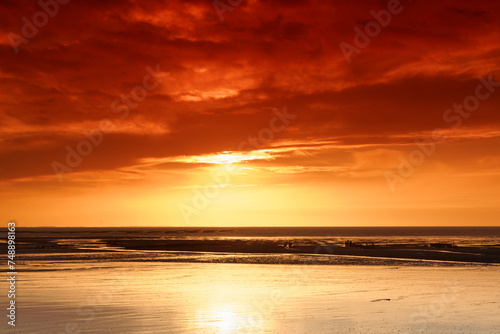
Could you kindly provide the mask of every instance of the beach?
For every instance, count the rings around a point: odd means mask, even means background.
[[[385,229],[372,230],[306,229],[159,229],[120,228],[116,229],[45,229],[19,229],[16,240],[16,327],[1,325],[10,333],[204,333],[212,334],[227,333],[391,333],[406,334],[429,333],[474,333],[489,334],[498,333],[500,304],[499,278],[499,229],[433,229],[429,230]],[[8,291],[8,283],[2,280],[0,288]]]
[[[393,267],[379,266],[322,266],[191,263],[125,263],[87,265],[85,269],[71,264],[51,270],[27,272],[19,275],[18,317],[16,333],[268,333],[397,333],[401,334],[426,333],[452,334],[467,333],[498,333],[500,302],[498,283],[500,267],[450,268]]]
[[[19,270],[29,270],[31,265],[41,265],[46,262],[104,262],[125,261],[229,263],[354,265],[445,266],[500,265],[500,228],[484,228],[294,228],[235,228],[231,229],[211,228],[147,228],[87,229],[63,229],[45,228],[20,230],[17,235],[18,259],[25,263]]]

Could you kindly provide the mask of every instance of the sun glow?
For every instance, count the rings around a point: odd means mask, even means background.
[[[233,164],[255,160],[271,160],[275,157],[267,150],[260,150],[256,151],[253,151],[242,153],[231,151],[226,151],[214,154],[170,157],[166,158],[149,158],[141,159],[140,162],[147,165],[153,165],[164,163],[169,163],[173,162],[193,164]]]
[[[197,163],[223,164],[229,164],[238,163],[246,161],[265,159],[267,160],[272,158],[272,156],[265,152],[253,151],[255,152],[250,152],[246,154],[238,153],[223,152],[219,154],[193,157],[195,158]]]

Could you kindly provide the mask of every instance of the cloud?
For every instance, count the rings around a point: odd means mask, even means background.
[[[436,128],[448,128],[442,117],[444,111],[473,93],[479,76],[498,71],[500,56],[500,4],[494,1],[446,1],[432,4],[419,2],[403,3],[404,10],[348,65],[338,46],[341,41],[352,43],[355,27],[361,27],[372,18],[370,12],[385,9],[386,2],[364,0],[355,4],[348,1],[249,1],[226,13],[224,22],[220,22],[210,1],[75,1],[61,7],[58,14],[16,54],[5,38],[0,41],[0,93],[3,103],[0,120],[3,131],[0,152],[2,180],[54,174],[50,163],[65,160],[67,145],[75,147],[86,129],[94,129],[101,119],[110,118],[118,125],[79,167],[78,171],[111,171],[132,166],[148,159],[175,162],[181,155],[190,161],[228,151],[236,153],[239,144],[268,125],[272,109],[286,105],[298,117],[268,145],[274,160],[257,163],[272,164],[275,171],[304,171],[328,169],[327,164],[332,162],[335,169],[348,163],[373,169],[384,164],[377,155],[402,145],[411,145],[415,137],[424,136]],[[170,75],[134,110],[126,121],[120,121],[110,109],[111,102],[142,82],[146,66],[157,65]],[[493,94],[453,137],[454,142],[472,140],[478,136],[496,136],[499,123],[500,94]],[[23,15],[30,19],[39,8],[34,1],[2,2],[0,30],[3,36],[11,32],[20,34]],[[290,150],[303,150],[294,155],[278,150],[278,145],[291,142]],[[362,148],[371,148],[374,155],[359,153]]]

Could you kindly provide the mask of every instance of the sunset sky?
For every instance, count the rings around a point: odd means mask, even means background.
[[[0,221],[16,220],[19,226],[255,226],[500,225],[500,13],[500,1],[407,1],[389,7],[388,1],[249,0],[214,1],[63,0],[46,15],[36,1],[3,0],[0,5],[0,94],[2,103],[0,107]],[[373,33],[367,45],[356,44],[355,35],[374,19],[372,12],[390,11],[395,10],[386,26]],[[341,46],[347,44],[358,50],[346,58]],[[438,142],[419,148],[415,140],[430,142],[439,133]],[[25,26],[32,24],[39,19],[36,33]],[[461,112],[453,107],[466,103]],[[74,153],[68,164],[68,149]]]

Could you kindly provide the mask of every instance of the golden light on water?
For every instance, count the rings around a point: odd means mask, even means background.
[[[230,311],[221,311],[217,313],[218,319],[216,317],[216,325],[220,333],[231,333],[238,329],[238,321],[237,316],[234,312]]]
[[[200,316],[200,320],[210,324],[210,329],[216,331],[214,332],[224,334],[227,333],[236,333],[240,324],[240,320],[237,315],[228,304],[218,309],[209,310],[204,312],[201,312]],[[210,319],[210,321],[206,320]]]
[[[228,282],[225,276],[225,271],[215,273],[208,271],[206,280],[212,283],[201,282],[199,287],[201,291],[207,291],[208,298],[204,299],[205,303],[201,303],[196,306],[195,315],[195,325],[200,333],[228,334],[239,333],[264,333],[272,327],[272,323],[264,315],[259,307],[259,303],[263,301],[267,301],[272,291],[262,291],[258,293],[252,287],[240,282]],[[213,283],[214,278],[221,283],[215,284]],[[242,272],[240,278],[244,277]]]
[[[215,305],[211,308],[203,310],[199,310],[196,318],[197,326],[206,330],[210,333],[225,334],[245,332],[256,333],[264,330],[265,324],[262,315],[257,312],[252,312],[252,307],[247,310],[239,309],[237,310],[235,306],[231,304]],[[241,308],[241,304],[238,306]]]

